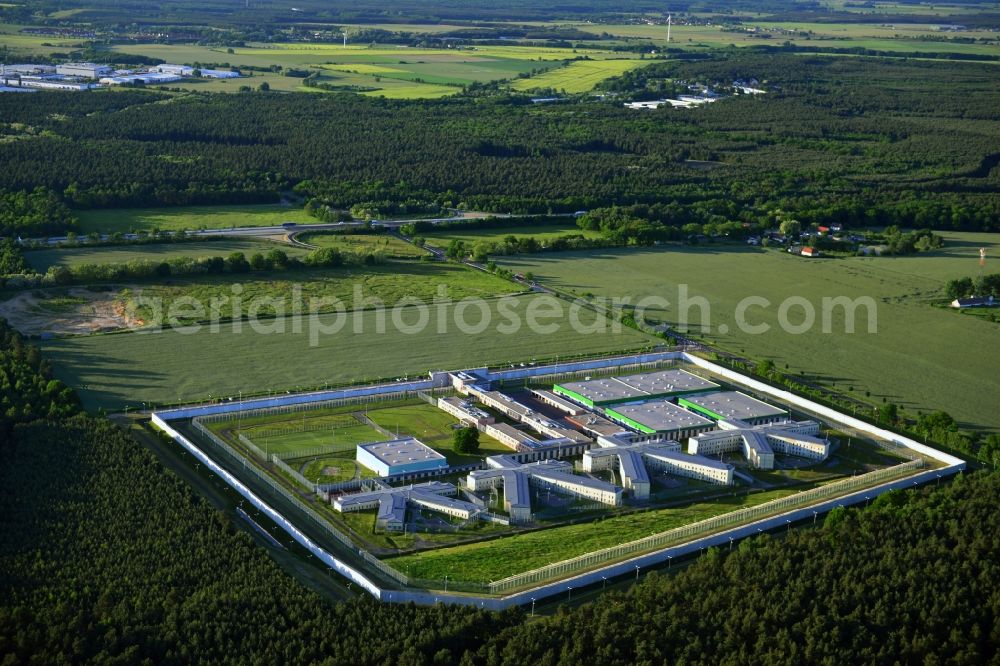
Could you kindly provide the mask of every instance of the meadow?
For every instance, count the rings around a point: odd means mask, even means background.
[[[193,299],[207,308],[212,299],[219,299],[221,317],[238,316],[233,304],[225,299],[238,296],[242,299],[240,309],[247,314],[253,302],[259,302],[263,312],[274,312],[275,308],[267,304],[268,299],[282,300],[286,312],[290,312],[292,296],[298,289],[304,312],[308,312],[311,299],[337,299],[341,305],[330,303],[322,311],[332,311],[339,307],[349,310],[385,306],[390,308],[405,298],[415,298],[428,303],[440,295],[454,299],[473,297],[491,298],[498,295],[514,293],[517,289],[513,284],[485,272],[472,270],[460,265],[441,262],[389,262],[369,266],[275,272],[265,275],[241,274],[208,275],[130,287],[119,296],[127,305],[141,296],[147,299],[161,299],[165,314],[173,303]],[[148,305],[137,310],[137,316],[146,321],[156,320]],[[203,320],[206,315],[178,313],[178,320],[183,322]]]
[[[252,205],[188,206],[165,208],[97,209],[77,212],[82,233],[124,233],[155,230],[168,231],[210,229],[223,229],[237,227],[279,226],[287,221],[302,224],[317,223],[316,219],[309,216],[299,207],[277,204]]]
[[[400,258],[417,258],[428,255],[427,251],[417,247],[394,236],[386,234],[375,235],[363,234],[345,234],[314,232],[297,235],[297,240],[316,247],[331,247],[346,253],[380,253],[385,255]]]
[[[129,405],[201,401],[213,397],[303,388],[420,375],[432,370],[446,369],[628,351],[648,347],[656,341],[627,327],[616,332],[609,323],[583,310],[578,319],[586,328],[578,332],[562,317],[540,317],[540,321],[557,326],[550,331],[533,331],[525,324],[507,334],[496,328],[508,320],[495,301],[486,301],[490,326],[481,332],[462,332],[455,322],[456,306],[444,304],[429,308],[429,326],[413,334],[396,329],[387,313],[385,333],[378,333],[378,313],[370,311],[344,317],[331,314],[305,320],[299,331],[287,319],[263,322],[271,327],[258,333],[248,324],[220,326],[218,333],[208,328],[69,337],[42,341],[43,354],[53,363],[55,375],[78,391],[86,408],[117,410]],[[550,298],[530,295],[514,298],[513,311],[524,324],[528,307],[545,308],[555,305]],[[480,311],[474,306],[463,317],[471,324],[480,324]],[[401,314],[403,324],[412,326],[418,319],[410,313]],[[324,333],[320,326],[330,330],[342,322],[341,331]]]
[[[37,271],[44,272],[55,265],[68,267],[86,264],[120,264],[135,260],[164,261],[182,257],[196,258],[228,255],[235,252],[242,252],[248,257],[255,253],[265,254],[275,248],[279,248],[289,256],[303,256],[309,253],[308,249],[266,241],[227,239],[222,240],[107,246],[85,246],[26,251],[24,255],[29,265]]]
[[[759,504],[793,494],[795,490],[779,489],[735,497],[730,496],[677,508],[670,508],[639,512],[515,535],[483,542],[453,546],[396,557],[386,560],[391,566],[414,577],[440,580],[447,576],[453,580],[488,583],[522,572],[619,544],[742,508]]]
[[[587,238],[600,238],[600,232],[586,230],[582,230],[572,224],[564,225],[528,225],[493,228],[471,229],[452,228],[448,229],[435,229],[422,235],[430,244],[441,247],[445,247],[454,239],[468,244],[479,242],[498,243],[508,236],[525,237],[531,237],[541,242],[550,241],[555,239],[573,235],[581,235]]]
[[[681,289],[686,289],[687,299],[704,298],[710,307],[709,328],[699,338],[722,349],[756,359],[770,359],[785,374],[799,374],[876,405],[884,399],[912,411],[945,409],[965,427],[998,429],[1000,422],[997,398],[1000,393],[1000,357],[990,352],[1000,339],[1000,326],[977,317],[963,316],[931,304],[944,300],[942,289],[947,280],[977,273],[978,247],[988,247],[990,257],[1000,252],[1000,235],[946,232],[946,246],[940,250],[904,257],[857,257],[811,260],[779,251],[728,245],[694,247],[677,246],[640,250],[621,249],[501,258],[497,262],[514,271],[533,272],[541,283],[574,293],[626,297],[634,304],[647,295],[668,299],[668,307],[654,306],[647,311],[646,319],[679,325],[681,318]],[[876,302],[877,330],[868,333],[867,309],[857,309],[856,333],[848,333],[843,308],[834,309],[827,332],[822,329],[822,298],[871,297]],[[816,312],[816,324],[802,335],[781,329],[781,319],[795,326],[804,322],[804,307],[799,303],[780,316],[781,302],[790,297],[803,297]],[[754,305],[745,312],[747,323],[768,325],[769,331],[754,333],[741,331],[735,319],[737,304],[748,296],[767,298],[768,306]],[[703,308],[687,307],[687,319],[695,331],[701,330]]]

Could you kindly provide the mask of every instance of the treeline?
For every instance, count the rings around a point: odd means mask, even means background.
[[[383,252],[343,252],[331,246],[313,250],[303,257],[290,256],[282,250],[275,248],[266,253],[253,253],[248,257],[242,252],[233,252],[227,256],[191,257],[176,257],[162,261],[138,259],[122,263],[92,263],[51,266],[44,275],[32,271],[12,275],[0,276],[0,285],[15,289],[55,285],[89,284],[130,280],[144,280],[207,275],[279,272],[321,268],[335,268],[347,265],[374,265],[383,263],[388,259]]]
[[[698,60],[663,60],[643,70],[644,81],[730,82],[739,78],[767,81],[767,95],[729,99],[687,113],[669,109],[643,113],[588,98],[553,106],[525,104],[523,97],[497,94],[428,101],[395,101],[350,95],[255,95],[251,105],[240,95],[187,94],[156,105],[147,91],[121,102],[118,95],[29,95],[0,97],[0,116],[31,125],[37,133],[29,139],[0,143],[1,186],[12,192],[44,185],[75,207],[274,201],[291,186],[320,205],[341,211],[371,201],[380,212],[393,206],[462,207],[505,213],[563,213],[615,206],[643,205],[693,209],[685,223],[759,223],[782,211],[806,223],[972,230],[996,230],[1000,214],[1000,200],[995,195],[1000,176],[1000,92],[993,85],[993,65],[751,53],[740,51]],[[108,107],[82,114],[79,96]],[[671,214],[670,227],[685,216]]]
[[[945,285],[944,292],[948,299],[955,299],[975,296],[980,297],[992,297],[1000,299],[1000,273],[981,275],[973,277],[966,277],[950,280]]]
[[[0,190],[0,237],[25,236],[40,236],[59,235],[78,228],[78,221],[58,195],[43,186],[29,191],[21,191],[7,192]]]
[[[79,409],[79,402],[74,391],[53,377],[50,363],[42,357],[38,347],[26,342],[4,319],[0,319],[0,442],[9,441],[14,425],[43,418],[58,418],[76,413]]]

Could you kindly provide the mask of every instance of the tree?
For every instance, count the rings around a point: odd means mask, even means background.
[[[796,220],[791,219],[782,221],[779,227],[779,230],[782,235],[793,237],[797,237],[801,234],[802,228],[801,223]]]
[[[455,451],[462,454],[475,454],[479,449],[479,431],[474,427],[464,427],[455,431],[453,436],[454,448]]]
[[[269,85],[266,81],[259,84],[258,89],[259,91],[266,92],[270,90],[270,86]]]

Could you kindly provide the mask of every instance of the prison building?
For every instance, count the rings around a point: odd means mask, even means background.
[[[720,430],[703,433],[688,440],[688,453],[708,456],[740,450],[753,467],[766,470],[774,469],[774,452],[819,460],[827,458],[829,454],[829,442],[818,437],[820,424],[811,421],[799,422],[788,421],[752,426],[745,423],[722,421]]]
[[[475,406],[471,401],[453,397],[440,397],[437,402],[437,407],[454,416],[464,423],[478,427],[482,425],[493,423],[495,420],[493,416]]]
[[[696,479],[722,485],[732,485],[734,466],[698,455],[691,455],[673,451],[657,450],[645,452],[644,458],[648,468],[658,471],[662,471],[672,474]]]
[[[543,403],[556,408],[572,416],[578,416],[587,413],[588,410],[560,397],[554,393],[550,391],[538,389],[533,389],[531,392],[537,399]]]
[[[637,401],[671,397],[719,389],[719,385],[684,370],[672,369],[619,377],[604,378],[553,385],[553,393],[590,408]]]
[[[413,504],[421,508],[451,516],[466,519],[477,517],[482,509],[473,503],[451,497],[457,493],[457,488],[450,484],[434,481],[425,483],[396,488],[379,486],[375,490],[341,496],[333,501],[333,508],[340,512],[351,512],[377,509],[376,520],[377,526],[390,531],[401,531],[404,527],[409,506]]]
[[[616,470],[620,476],[621,484],[625,489],[629,490],[636,499],[648,499],[651,484],[644,457],[646,451],[679,451],[681,447],[680,443],[672,440],[663,439],[641,442],[631,441],[626,437],[598,438],[598,446],[585,452],[583,456],[583,470],[589,472],[607,470]]]
[[[742,421],[753,425],[757,425],[787,419],[789,411],[774,406],[737,391],[702,394],[678,398],[677,403],[682,406],[717,421],[730,420]]]
[[[509,514],[512,523],[524,523],[531,521],[530,484],[578,497],[615,506],[621,505],[622,492],[620,488],[602,481],[573,474],[573,466],[568,462],[551,459],[525,464],[508,455],[487,457],[487,469],[470,472],[466,480],[468,490],[479,491],[504,486],[504,507]]]
[[[681,440],[714,428],[715,424],[712,420],[676,405],[668,400],[655,400],[647,402],[605,408],[605,414],[610,419],[643,434],[664,436],[676,440]]]
[[[516,451],[522,452],[531,450],[537,447],[539,440],[507,423],[493,423],[481,426],[481,431],[507,446]]]
[[[566,417],[566,421],[575,426],[584,432],[596,438],[613,436],[629,432],[622,426],[594,413],[589,412],[583,415]]]
[[[356,449],[356,461],[379,476],[386,477],[448,468],[447,458],[414,438],[403,438],[394,440],[358,445]]]

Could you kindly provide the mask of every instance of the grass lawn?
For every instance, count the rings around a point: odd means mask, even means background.
[[[668,299],[669,307],[651,306],[646,318],[676,325],[681,321],[680,288],[686,286],[688,298],[704,297],[710,305],[709,331],[703,336],[707,342],[754,359],[772,359],[781,372],[805,375],[863,400],[869,390],[871,403],[896,402],[911,411],[945,409],[965,427],[1000,428],[996,396],[1000,394],[1000,357],[987,351],[995,348],[1000,335],[998,324],[973,317],[962,317],[931,304],[941,298],[946,280],[977,273],[978,247],[988,247],[990,257],[1000,251],[1000,235],[947,232],[945,248],[916,256],[810,260],[778,251],[726,245],[694,247],[676,246],[644,250],[622,249],[499,258],[498,262],[516,272],[533,272],[542,283],[580,294],[629,297],[633,304],[650,294]],[[869,333],[865,308],[858,308],[855,332],[847,334],[843,307],[834,310],[827,333],[822,329],[822,297],[872,297],[876,303],[877,331]],[[787,332],[780,327],[779,306],[788,297],[804,297],[816,312],[816,325],[803,335]],[[737,304],[751,296],[767,298],[770,306],[751,306],[744,315],[749,323],[771,326],[766,332],[741,331],[735,318]],[[796,325],[804,322],[803,305],[789,309],[783,320]],[[691,306],[686,318],[700,329],[702,308]]]
[[[525,237],[530,236],[541,242],[547,241],[572,235],[582,235],[588,238],[599,238],[601,233],[594,231],[582,230],[571,224],[565,225],[528,225],[486,229],[472,229],[464,230],[460,228],[433,230],[427,234],[419,234],[434,246],[446,247],[451,240],[459,240],[471,245],[479,241],[494,242],[499,242],[508,236]]]
[[[628,60],[600,60],[571,62],[565,67],[556,69],[525,79],[517,79],[512,84],[513,89],[521,91],[544,88],[549,88],[570,93],[588,92],[603,80],[620,75],[630,70],[650,63],[636,59]]]
[[[302,432],[292,432],[280,434],[268,434],[268,430],[281,427],[281,424],[255,429],[244,429],[243,433],[257,446],[267,453],[289,453],[308,450],[323,446],[367,443],[386,439],[379,431],[364,423],[356,422],[346,425],[342,424],[343,417],[335,422],[331,422],[329,429],[313,430]],[[313,419],[305,421],[310,428],[318,425]],[[352,448],[349,452],[352,459],[355,453]]]
[[[332,247],[346,253],[379,253],[398,258],[417,258],[427,255],[427,251],[387,234],[370,235],[362,234],[341,234],[317,232],[300,234],[296,237],[302,242],[319,247]]]
[[[210,229],[223,229],[237,227],[279,226],[287,221],[300,224],[317,223],[316,219],[308,216],[301,208],[276,204],[256,205],[194,206],[167,208],[105,209],[78,211],[82,233],[92,232],[107,233],[159,230],[164,231]]]
[[[356,452],[352,450],[315,458],[291,460],[285,461],[291,466],[312,482],[322,484],[349,481],[358,476],[362,478],[370,478],[376,475],[363,466],[355,462]]]
[[[691,504],[687,507],[653,510],[515,535],[490,541],[455,546],[391,558],[388,562],[393,567],[420,578],[441,579],[446,575],[453,580],[488,583],[505,577],[691,523],[747,506],[751,506],[789,495],[796,491],[784,489]]]
[[[459,422],[452,415],[422,401],[418,404],[397,406],[369,411],[367,416],[378,425],[402,436],[412,436],[445,455],[450,465],[459,465],[477,462],[486,456],[511,453],[511,449],[490,437],[480,433],[480,448],[477,455],[462,455],[453,449],[453,426]]]
[[[265,254],[276,247],[290,256],[305,256],[309,250],[266,241],[242,240],[220,240],[216,241],[196,241],[180,243],[165,243],[117,246],[63,248],[25,251],[24,256],[31,267],[40,272],[44,272],[51,266],[75,266],[87,264],[120,264],[135,260],[164,261],[181,257],[197,258],[215,256],[225,257],[234,252],[243,252],[248,258],[255,253]]]
[[[299,331],[286,319],[265,322],[274,328],[256,331],[250,326],[221,325],[216,333],[209,328],[70,337],[42,341],[43,354],[53,362],[56,376],[78,391],[87,409],[117,409],[146,402],[159,403],[188,402],[221,396],[320,386],[362,380],[420,375],[429,371],[547,359],[558,356],[612,353],[648,347],[656,340],[625,327],[616,332],[611,324],[584,311],[579,314],[580,331],[570,325],[567,307],[546,296],[527,295],[511,299],[508,313],[500,312],[498,300],[485,301],[489,325],[480,331],[466,327],[464,333],[456,322],[456,306],[445,304],[429,308],[429,325],[413,333],[397,330],[387,313],[385,333],[378,333],[376,312],[343,316],[332,314],[305,319]],[[539,313],[554,312],[537,320],[552,328],[527,327],[528,307]],[[469,308],[462,317],[470,324],[481,325],[479,308]],[[417,313],[410,311],[399,315],[405,327],[417,324]],[[509,315],[515,315],[522,325],[513,326]],[[563,307],[562,317],[555,309]]]

